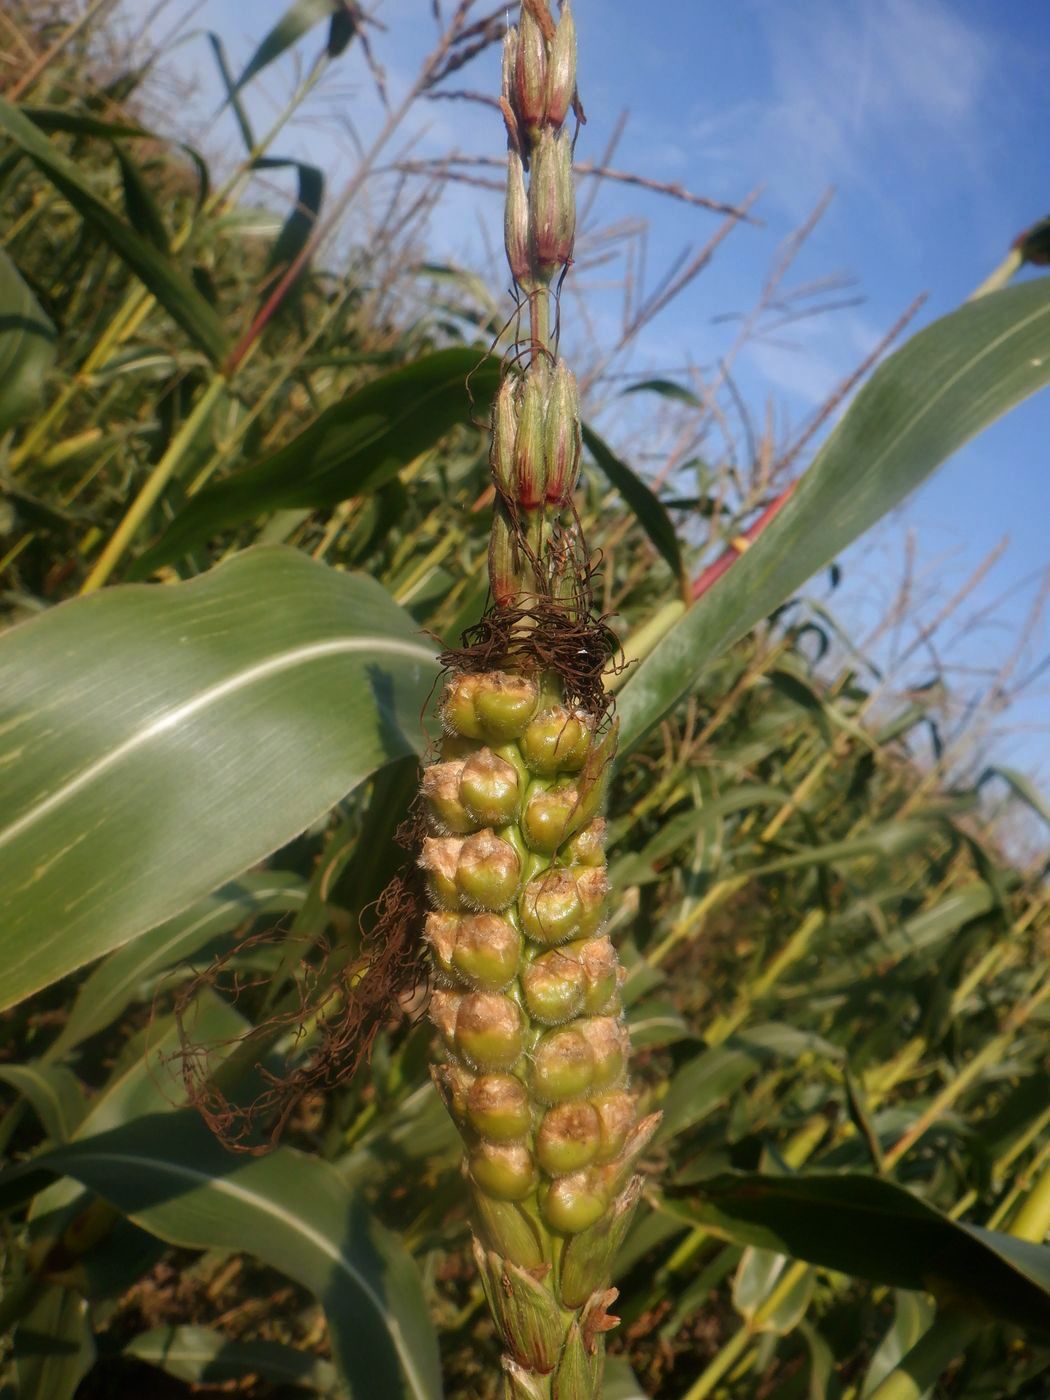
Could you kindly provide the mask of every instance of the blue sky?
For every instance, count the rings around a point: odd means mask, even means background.
[[[631,113],[614,164],[730,202],[762,183],[761,228],[741,228],[724,244],[713,265],[645,334],[626,367],[650,373],[710,363],[727,349],[736,327],[723,316],[751,308],[780,245],[831,185],[836,196],[788,277],[789,288],[836,273],[856,279],[861,304],[794,325],[788,337],[747,347],[735,367],[746,398],[759,411],[771,395],[783,415],[798,423],[851,370],[920,291],[929,298],[916,327],[956,307],[1000,260],[1014,234],[1050,211],[1050,144],[1045,140],[1050,73],[1050,6],[1043,0],[798,0],[666,1],[643,6],[624,0],[575,0],[581,47],[580,85],[589,119],[577,154],[598,159],[622,109]],[[1030,401],[959,454],[888,523],[848,557],[844,607],[853,626],[878,613],[899,576],[905,532],[914,531],[925,612],[933,610],[1005,535],[1008,551],[960,614],[952,657],[963,667],[994,665],[1008,656],[1048,562],[1050,393]],[[278,147],[328,167],[334,189],[354,164],[347,116],[361,136],[375,130],[380,110],[361,60],[351,52]],[[714,215],[610,184],[595,201],[593,223],[645,218],[649,282],[686,246],[702,243],[717,226]],[[478,265],[501,288],[505,269],[485,260],[500,236],[499,200],[462,185],[452,189],[430,225],[432,256]],[[501,153],[502,138],[494,115],[481,107],[444,103],[420,107],[391,147],[391,154]],[[389,27],[373,39],[396,96],[434,39],[429,0],[377,0],[373,10]],[[1050,681],[1048,674],[1007,715],[995,752],[1050,785]],[[192,23],[220,32],[237,69],[285,7],[285,0],[206,0]],[[199,37],[176,51],[179,71],[198,80],[200,100],[180,108],[180,120],[199,124],[210,150],[237,150],[231,128],[213,120],[215,87],[206,43]],[[268,71],[251,92],[251,107],[261,122],[288,92],[295,65],[287,61]],[[600,287],[623,275],[617,265],[589,273],[592,311],[600,331],[616,329],[618,296]],[[1044,621],[1017,667],[1019,677],[1050,653],[1050,630]],[[491,90],[499,80],[492,55],[464,73],[463,85]],[[126,0],[125,12],[137,17],[153,7],[144,0]],[[165,28],[187,0],[177,0],[157,27]],[[303,62],[317,51],[316,37],[299,48]]]

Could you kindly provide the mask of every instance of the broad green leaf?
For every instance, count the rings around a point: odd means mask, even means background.
[[[994,891],[982,880],[965,884],[928,909],[916,913],[881,938],[872,941],[850,959],[831,962],[828,974],[811,979],[806,988],[810,993],[854,985],[862,973],[885,968],[898,961],[921,954],[930,954],[947,939],[973,920],[991,911],[997,902]]]
[[[658,552],[668,565],[676,581],[681,585],[685,582],[684,567],[674,526],[664,507],[652,489],[612,452],[608,445],[586,424],[582,428],[583,442],[597,464],[633,512],[639,523]]]
[[[870,948],[871,960],[880,964],[889,956],[901,957],[928,950],[976,918],[991,911],[996,903],[994,891],[983,881],[974,881],[961,886],[931,907],[910,917],[886,939]]]
[[[329,19],[342,7],[342,0],[295,0],[260,42],[237,81],[234,90],[239,91],[260,72],[279,58],[312,28],[324,20]]]
[[[18,1384],[18,1400],[72,1400],[81,1381],[95,1361],[95,1350],[86,1301],[77,1291],[49,1283],[13,1332],[13,1351]]]
[[[22,1065],[0,1065],[0,1083],[6,1084],[29,1102],[52,1142],[57,1144],[69,1140],[87,1111],[87,1103],[82,1086],[74,1074],[65,1066],[30,1063]]]
[[[294,1386],[332,1397],[345,1393],[332,1366],[314,1354],[275,1342],[233,1340],[210,1328],[201,1326],[156,1327],[135,1337],[123,1349],[123,1355],[153,1365],[167,1374],[192,1385],[218,1385],[256,1375],[273,1384]]]
[[[795,1062],[804,1055],[822,1057],[834,1062],[842,1060],[844,1053],[842,1049],[818,1034],[783,1022],[765,1022],[754,1024],[747,1024],[734,1034],[734,1043],[743,1049],[763,1054],[767,1058],[776,1058]]]
[[[786,658],[781,664],[768,672],[768,679],[773,686],[816,717],[826,739],[831,739],[830,726],[838,729],[858,741],[863,747],[874,751],[878,744],[867,731],[845,714],[840,706],[833,704],[790,658]]]
[[[759,1068],[759,1055],[733,1046],[719,1046],[706,1051],[682,1067],[673,1077],[667,1095],[659,1105],[663,1114],[657,1138],[663,1142],[699,1123],[727,1099],[738,1091]]]
[[[0,887],[7,893],[0,933],[1,1005],[8,1006],[175,915],[292,839],[376,769],[420,746],[420,716],[436,675],[432,649],[379,585],[366,577],[334,572],[288,549],[264,548],[244,553],[194,581],[171,586],[124,586],[65,604],[0,636],[0,668],[6,679],[0,715],[0,762],[5,774],[5,804],[0,830]]]
[[[124,1043],[116,1068],[76,1127],[72,1141],[86,1141],[148,1115],[168,1114],[187,1107],[187,1089],[182,1077],[183,1034],[174,1016],[156,1019],[147,1029]],[[252,1027],[234,1007],[207,988],[198,995],[184,1022],[191,1042],[209,1048],[209,1066],[216,1068]],[[89,1202],[90,1193],[70,1177],[61,1177],[34,1194],[28,1215],[32,1229],[54,1232],[57,1218],[59,1235],[69,1220]],[[90,1282],[97,1285],[99,1273],[111,1271],[113,1261],[106,1258],[106,1248],[94,1250],[86,1262]]]
[[[17,108],[0,97],[0,132],[14,142],[41,170],[80,215],[96,230],[164,307],[170,316],[211,359],[220,361],[227,349],[227,335],[220,315],[171,260],[125,222],[111,205],[101,198],[78,166],[61,152],[34,123]]]
[[[415,1266],[395,1238],[380,1226],[327,1162],[283,1147],[258,1158],[225,1152],[193,1112],[150,1115],[36,1158],[0,1177],[0,1198],[56,1176],[69,1175],[122,1211],[136,1224],[169,1243],[188,1248],[246,1251],[315,1294],[327,1312],[336,1364],[361,1396],[439,1400],[441,1387],[437,1348]]]
[[[165,535],[136,562],[131,575],[142,578],[161,564],[179,556],[221,528],[285,507],[329,507],[346,498],[374,493],[423,452],[435,446],[452,428],[484,416],[498,380],[498,362],[480,350],[461,347],[440,351],[377,378],[340,403],[333,404],[292,441],[268,457],[200,492],[177,517]]]
[[[218,935],[262,914],[301,910],[306,900],[306,887],[296,876],[275,872],[246,876],[220,889],[109,956],[80,986],[65,1026],[47,1051],[47,1059],[55,1059],[114,1021],[134,999],[152,990],[152,981],[160,972],[191,956]]]
[[[820,1332],[808,1322],[802,1321],[799,1326],[799,1331],[806,1343],[810,1358],[809,1382],[807,1395],[809,1400],[830,1400],[831,1395],[837,1396],[835,1355]]]
[[[628,1019],[632,1045],[636,1048],[668,1045],[687,1039],[698,1039],[695,1033],[670,1001],[659,1000],[642,1002],[633,1006]]]
[[[689,1216],[725,1239],[778,1252],[826,1268],[897,1288],[926,1291],[953,1306],[1043,1332],[1050,1332],[1050,1250],[1007,1235],[955,1222],[902,1187],[884,1179],[853,1174],[815,1173],[799,1176],[726,1173],[688,1187]]]
[[[924,1294],[895,1289],[893,1320],[875,1351],[865,1374],[861,1396],[868,1397],[902,1360],[934,1321],[935,1308]]]
[[[627,1361],[620,1356],[606,1358],[602,1392],[603,1400],[646,1400],[646,1395]]]
[[[619,693],[622,758],[694,685],[707,666],[903,499],[966,441],[1050,380],[1050,280],[1044,277],[975,300],[918,333],[877,370],[849,408],[786,504],[729,572],[686,613],[638,668]]]
[[[719,1247],[712,1253],[696,1275],[677,1288],[672,1308],[661,1323],[659,1333],[660,1338],[669,1341],[676,1335],[689,1318],[710,1307],[712,1297],[723,1282],[736,1268],[743,1251],[736,1246],[724,1245]],[[678,1221],[680,1227],[684,1222]]]
[[[0,247],[0,434],[29,415],[37,406],[41,398],[46,378],[52,367],[55,356],[55,329],[6,252]]]

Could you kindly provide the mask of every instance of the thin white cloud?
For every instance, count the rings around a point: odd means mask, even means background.
[[[996,40],[941,0],[810,0],[799,6],[771,5],[759,0],[740,15],[764,40],[769,68],[769,100],[752,101],[704,123],[705,156],[731,160],[770,181],[770,195],[792,215],[802,215],[822,186],[851,185],[889,204],[902,177],[935,167],[940,184],[954,172],[970,179],[981,158],[982,102],[998,60]]]

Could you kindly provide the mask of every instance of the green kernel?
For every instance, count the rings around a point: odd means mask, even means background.
[[[548,1032],[542,1038],[535,1049],[532,1067],[532,1080],[536,1097],[544,1102],[552,1104],[580,1097],[587,1093],[593,1082],[595,1068],[593,1051],[585,1037],[575,1028],[568,1027]]]
[[[477,827],[501,827],[517,820],[520,811],[521,797],[518,774],[513,766],[486,748],[478,751],[464,763],[460,775],[457,795],[465,812]]]
[[[556,1026],[564,1024],[581,1010],[584,999],[584,970],[579,961],[559,950],[552,950],[532,962],[521,974],[522,989],[526,1006],[531,1016],[543,1024]]]
[[[554,776],[560,772],[575,772],[582,768],[586,760],[591,741],[591,730],[580,716],[572,714],[562,706],[554,706],[544,710],[529,723],[521,737],[520,744],[523,757],[530,771],[541,776]]]
[[[450,953],[450,965],[461,978],[479,990],[499,991],[506,987],[518,973],[521,941],[520,935],[506,919],[494,914],[482,914],[459,917],[455,940]]]
[[[521,820],[522,829],[526,842],[531,849],[546,854],[553,854],[564,841],[576,815],[579,803],[579,798],[576,788],[570,785],[548,789],[538,785],[532,785]]]
[[[598,1152],[601,1138],[601,1127],[597,1112],[591,1104],[585,1101],[560,1104],[549,1109],[545,1114],[536,1137],[536,1154],[541,1166],[549,1175],[557,1176],[576,1171],[591,1164]]]
[[[538,1178],[534,1159],[526,1147],[515,1144],[493,1144],[482,1142],[470,1155],[470,1173],[480,1189],[496,1199],[506,1201],[520,1201],[535,1190]]]
[[[517,1004],[508,997],[490,993],[471,993],[462,997],[455,1023],[455,1045],[460,1054],[472,1065],[483,1071],[499,1070],[510,1067],[519,1059],[523,1048],[523,1031],[521,1015]]]
[[[472,1127],[481,1137],[501,1142],[521,1140],[531,1129],[531,1111],[525,1086],[515,1076],[506,1074],[484,1074],[473,1080],[466,1097],[466,1114]]]
[[[521,862],[513,846],[487,829],[466,838],[463,842],[456,868],[456,886],[462,898],[485,911],[498,912],[506,908],[513,900],[517,892],[521,871]]]
[[[556,945],[578,936],[584,911],[576,881],[571,871],[560,868],[552,868],[540,873],[527,882],[520,904],[520,915],[523,928],[528,937],[537,942],[550,946]]]
[[[534,714],[538,703],[538,691],[534,682],[524,677],[493,672],[476,677],[478,684],[473,697],[474,709],[484,736],[497,742],[506,742],[519,737]]]
[[[576,1234],[597,1223],[606,1210],[605,1194],[585,1170],[557,1178],[543,1195],[542,1212],[550,1227],[564,1234]]]

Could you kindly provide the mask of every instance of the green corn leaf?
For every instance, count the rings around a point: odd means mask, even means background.
[[[262,295],[266,296],[295,261],[308,243],[317,223],[325,191],[325,176],[319,168],[310,164],[273,157],[261,157],[252,163],[255,169],[275,169],[293,166],[297,173],[297,196],[294,206],[281,228],[271,250],[267,263],[267,276]]]
[[[683,385],[671,380],[657,378],[643,381],[630,385],[622,391],[624,396],[642,392],[652,393],[664,398],[678,401],[695,408],[704,408],[704,401],[692,391]]]
[[[801,1321],[798,1331],[808,1347],[810,1364],[807,1400],[831,1400],[839,1395],[835,1354],[818,1329],[807,1321]]]
[[[115,150],[121,174],[126,214],[131,227],[164,255],[169,252],[169,237],[160,208],[139,165],[115,143]]]
[[[645,1047],[669,1045],[686,1039],[694,1040],[699,1038],[670,1001],[655,1000],[633,1005],[628,1021],[632,1044],[636,1050]]]
[[[114,138],[118,137],[144,139],[155,141],[160,139],[156,133],[136,124],[106,121],[85,112],[68,110],[60,107],[23,105],[18,109],[46,133],[59,132],[83,137]]]
[[[441,1387],[437,1348],[415,1266],[395,1238],[380,1226],[327,1162],[283,1147],[259,1158],[227,1153],[191,1111],[147,1115],[35,1159],[0,1178],[0,1200],[61,1176],[70,1176],[111,1203],[137,1225],[169,1243],[186,1248],[245,1251],[298,1282],[317,1297],[327,1312],[336,1364],[357,1393],[399,1400],[439,1400]]]
[[[924,1295],[902,1290],[894,1290],[894,1318],[874,1353],[864,1378],[862,1397],[868,1397],[894,1369],[934,1322],[936,1308]]]
[[[977,787],[981,787],[989,780],[998,777],[1009,787],[1015,797],[1024,803],[1046,823],[1050,825],[1050,802],[1038,788],[1026,775],[1011,767],[995,766],[986,769],[978,780]]]
[[[658,1141],[666,1141],[701,1122],[741,1088],[760,1066],[760,1055],[734,1046],[719,1046],[707,1050],[683,1066],[673,1077],[666,1096],[659,1105],[663,1115],[658,1134]]]
[[[1050,278],[1011,287],[974,301],[918,333],[879,368],[858,395],[785,506],[730,571],[685,614],[627,681],[618,697],[622,759],[691,688],[707,666],[909,494],[965,442],[1026,397],[1050,382]]]
[[[80,986],[65,1025],[46,1053],[49,1060],[59,1057],[111,1023],[138,997],[151,994],[153,981],[161,972],[192,956],[215,937],[254,917],[301,910],[306,900],[306,887],[299,878],[276,871],[257,875],[247,875],[205,897],[186,910],[113,953],[90,974]]]
[[[312,1353],[298,1351],[293,1347],[270,1341],[235,1341],[210,1328],[201,1326],[156,1327],[135,1337],[123,1349],[122,1355],[147,1363],[188,1384],[215,1386],[242,1380],[254,1374],[273,1385],[289,1385],[329,1397],[346,1394],[333,1367]]]
[[[55,329],[6,252],[0,248],[0,434],[30,415],[40,403],[46,380],[55,360]]]
[[[29,1102],[52,1142],[56,1144],[67,1141],[73,1134],[87,1111],[87,1102],[83,1088],[74,1074],[64,1066],[33,1063],[21,1065],[0,1065],[0,1083],[6,1084]]]
[[[972,921],[991,911],[997,905],[994,891],[984,881],[974,881],[962,886],[927,909],[919,911],[848,959],[836,961],[825,976],[809,977],[807,992],[828,992],[856,985],[858,979],[911,957],[924,954],[929,957],[939,946]]]
[[[52,107],[23,105],[18,109],[45,133],[62,132],[76,136],[105,138],[111,140],[119,156],[121,147],[117,144],[120,139],[140,139],[156,142],[163,140],[157,133],[136,125],[105,121],[84,112]],[[197,209],[201,207],[209,192],[210,186],[208,168],[201,152],[191,145],[178,141],[170,143],[185,155],[194,166],[198,179]]]
[[[18,1383],[18,1400],[72,1400],[81,1381],[95,1362],[95,1349],[86,1300],[75,1290],[48,1284],[28,1312],[21,1319],[13,1334],[13,1354]]]
[[[646,1400],[646,1395],[627,1361],[620,1356],[607,1358],[602,1389],[603,1400]]]
[[[50,141],[40,128],[17,108],[0,97],[0,132],[14,142],[35,164],[76,210],[101,236],[141,280],[186,334],[215,361],[221,360],[227,349],[227,335],[219,314],[171,259],[122,219],[115,209],[99,196],[81,170]]]
[[[614,454],[604,441],[586,423],[582,429],[584,443],[597,464],[631,509],[655,548],[668,565],[677,582],[684,587],[687,581],[675,530],[665,508],[651,488]]]
[[[436,675],[432,648],[376,582],[332,571],[281,547],[247,552],[186,585],[117,587],[63,605],[0,636],[0,668],[6,679],[0,717],[0,762],[5,772],[5,806],[0,828],[0,886],[7,896],[0,931],[0,1003],[8,1006],[184,910],[290,840],[376,769],[416,748],[422,739],[419,717]]]
[[[883,1179],[856,1174],[815,1173],[798,1176],[726,1173],[688,1187],[688,1213],[698,1223],[731,1242],[772,1250],[826,1268],[893,1287],[929,1292],[955,1307],[1050,1334],[1050,1249],[1001,1233],[955,1222],[900,1186]]]
[[[900,818],[875,825],[857,836],[801,850],[796,853],[764,863],[745,873],[756,876],[772,874],[794,869],[833,865],[838,862],[872,858],[894,860],[927,843],[937,826],[932,820],[920,818]]]
[[[143,578],[161,564],[178,557],[219,529],[284,507],[329,507],[347,498],[374,493],[423,452],[435,446],[452,428],[483,418],[498,381],[498,362],[477,349],[459,347],[440,351],[374,380],[343,401],[330,407],[284,448],[206,489],[192,499],[159,542],[137,561],[130,574]]]
[[[278,59],[315,26],[325,20],[330,19],[343,7],[342,0],[297,0],[286,11],[260,42],[237,81],[234,90],[239,91],[264,69]]]
[[[215,59],[228,102],[234,114],[246,152],[254,151],[257,143],[247,114],[239,95],[227,60],[226,53],[221,37],[213,31],[209,31],[207,37]]]
[[[750,1331],[785,1336],[794,1330],[807,1311],[814,1291],[815,1273],[809,1269],[802,1273],[771,1311],[767,1302],[781,1283],[790,1262],[782,1254],[749,1246],[743,1252],[734,1277],[732,1295],[734,1307],[745,1321]]]
[[[659,878],[657,866],[686,842],[698,838],[713,839],[719,822],[726,816],[758,806],[784,803],[790,795],[782,789],[768,785],[748,784],[733,788],[712,798],[701,806],[677,814],[666,821],[641,851],[623,856],[613,864],[610,874],[615,887],[621,888],[625,885],[649,883]]]

